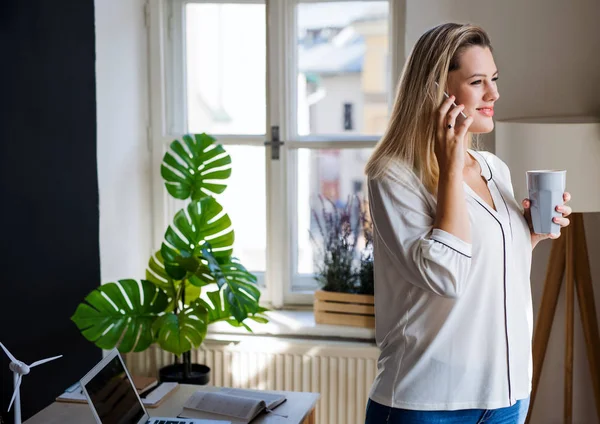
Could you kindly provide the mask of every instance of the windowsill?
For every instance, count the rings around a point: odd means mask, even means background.
[[[357,340],[374,343],[375,339],[375,330],[371,328],[364,328],[348,326],[317,324],[314,319],[314,315],[312,310],[273,310],[265,313],[269,320],[267,324],[259,324],[249,319],[245,321],[254,333],[250,333],[243,327],[236,328],[224,322],[217,322],[209,326],[209,335],[222,335],[226,334],[239,335],[249,335],[283,337],[314,338],[324,338],[332,340]]]

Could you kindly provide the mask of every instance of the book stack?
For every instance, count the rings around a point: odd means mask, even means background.
[[[138,393],[139,393],[141,397],[143,393],[157,386],[158,382],[157,378],[153,377],[132,376],[132,379]]]
[[[178,383],[159,383],[157,379],[153,377],[131,376],[137,391],[144,405],[148,408],[157,408],[162,402],[165,399],[178,387]],[[80,403],[87,403],[87,400],[83,392],[79,382],[77,382],[65,390],[66,391],[56,398],[57,402]]]

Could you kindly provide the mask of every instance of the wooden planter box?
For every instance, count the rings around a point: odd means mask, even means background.
[[[314,310],[315,322],[320,324],[343,325],[370,328],[375,328],[374,303],[374,295],[363,295],[332,292],[318,290],[315,291]]]

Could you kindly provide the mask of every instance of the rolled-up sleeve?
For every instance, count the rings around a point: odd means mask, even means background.
[[[369,204],[374,227],[374,234],[376,249],[385,249],[386,254],[392,258],[408,281],[423,289],[444,297],[457,298],[464,290],[471,266],[472,245],[445,231],[433,228],[434,217],[422,192],[412,184],[404,182],[400,179],[383,178],[375,180],[369,179]]]

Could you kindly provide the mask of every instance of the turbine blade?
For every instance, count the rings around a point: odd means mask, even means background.
[[[54,357],[48,358],[41,360],[35,362],[28,366],[31,368],[42,364],[48,362],[62,357],[64,355],[60,355]]]
[[[14,390],[13,395],[10,402],[8,410],[9,412],[11,408],[14,400],[15,400],[16,396],[17,392],[18,393],[22,378],[22,375],[19,375],[18,377],[16,386]]]
[[[17,363],[19,362],[8,350],[2,343],[0,343],[0,347],[2,347],[2,348],[11,361]]]

